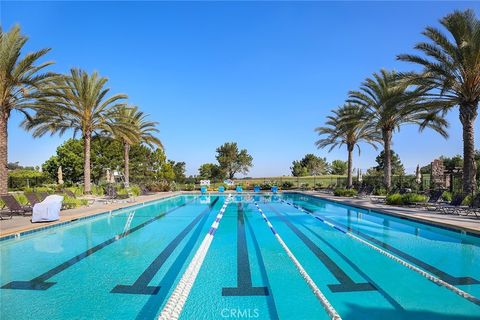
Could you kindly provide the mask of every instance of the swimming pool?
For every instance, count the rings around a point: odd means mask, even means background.
[[[347,206],[300,194],[266,195],[212,195],[182,195],[120,210],[0,242],[1,271],[0,280],[0,310],[2,319],[32,318],[45,319],[155,319],[170,301],[177,299],[176,293],[183,283],[189,290],[179,312],[181,319],[329,319],[331,315],[311,288],[317,287],[342,319],[480,319],[480,259],[480,239],[474,236]],[[186,277],[191,270],[197,270],[194,277]],[[189,288],[184,279],[193,282]],[[301,274],[299,265],[306,274]]]

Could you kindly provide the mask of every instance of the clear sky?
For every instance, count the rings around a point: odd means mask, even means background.
[[[363,79],[381,68],[411,70],[413,66],[395,60],[396,54],[411,52],[414,44],[422,39],[421,32],[428,24],[438,26],[438,19],[455,9],[473,8],[480,14],[480,4],[475,2],[214,2],[9,2],[1,1],[1,26],[7,30],[16,22],[30,39],[25,47],[27,51],[48,47],[53,48],[48,58],[57,62],[51,70],[64,73],[72,67],[80,67],[90,71],[96,70],[110,79],[109,84],[114,93],[128,93],[131,103],[138,105],[160,123],[160,135],[170,159],[187,162],[187,174],[196,174],[199,164],[215,161],[215,149],[224,142],[236,141],[254,157],[254,166],[249,175],[255,177],[289,174],[291,162],[307,153],[314,153],[330,160],[347,158],[345,148],[329,152],[316,149],[314,128],[323,124],[326,114],[343,103],[349,90],[357,88]],[[412,172],[417,164],[424,165],[440,155],[454,155],[462,152],[461,129],[457,109],[447,115],[451,124],[448,141],[429,131],[419,134],[417,128],[408,126],[395,135],[393,148],[400,156],[408,171]],[[13,114],[9,126],[9,160],[26,165],[39,165],[53,154],[60,143],[71,135],[35,139],[18,127],[21,120],[20,114]],[[364,145],[361,156],[354,159],[354,165],[364,169],[371,167],[378,152]],[[479,125],[477,120],[475,140],[479,141]]]

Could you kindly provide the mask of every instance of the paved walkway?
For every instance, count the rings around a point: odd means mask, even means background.
[[[57,224],[87,216],[105,212],[112,210],[118,209],[136,204],[164,198],[182,193],[180,192],[162,192],[149,195],[135,197],[133,201],[122,200],[118,202],[114,203],[95,202],[94,204],[88,207],[83,207],[61,211],[60,218],[58,221],[42,223],[31,223],[31,215],[24,216],[14,215],[12,219],[0,220],[0,237],[44,227]]]
[[[434,211],[430,211],[421,208],[393,206],[380,203],[373,202],[368,199],[362,199],[339,197],[333,195],[312,191],[298,191],[302,193],[344,204],[385,213],[413,220],[417,220],[421,222],[425,222],[442,226],[459,229],[480,235],[480,218],[475,218],[475,215],[464,216],[439,214]]]

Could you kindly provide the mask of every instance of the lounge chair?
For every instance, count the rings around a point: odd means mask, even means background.
[[[68,189],[63,189],[63,193],[69,197],[75,199],[77,198],[75,194],[75,193]]]
[[[277,193],[278,191],[278,187],[276,186],[272,186],[271,190],[272,192],[273,193]]]
[[[356,197],[357,198],[366,198],[372,195],[373,191],[374,191],[374,187],[371,185],[365,185],[360,188]]]
[[[437,207],[437,211],[438,211],[443,214],[459,214],[462,209],[461,210],[461,205],[465,198],[467,196],[463,194],[456,194],[453,198],[451,202],[447,204],[441,204]]]
[[[64,197],[59,195],[50,195],[45,200],[40,203],[36,204],[33,208],[32,219],[32,223],[39,222],[46,222],[55,221],[60,218],[60,212],[63,206]]]
[[[26,213],[32,212],[32,207],[30,206],[24,206],[20,204],[14,196],[7,194],[8,195],[4,195],[0,196],[1,199],[12,215],[15,214],[21,214],[25,217]]]
[[[44,200],[40,200],[37,194],[32,192],[27,192],[26,191],[25,196],[29,202],[32,207],[36,204],[41,202]]]
[[[41,201],[45,200],[45,198],[49,196],[49,193],[47,192],[38,192],[39,200]]]
[[[475,197],[472,200],[469,206],[460,206],[460,209],[459,214],[463,214],[464,212],[465,216],[468,216],[470,214],[474,214],[478,219],[480,216],[480,193],[477,193]]]
[[[218,188],[218,192],[223,193],[225,191],[225,187],[223,186],[219,186]]]
[[[431,192],[429,197],[427,201],[426,202],[414,203],[414,206],[418,207],[422,207],[427,209],[427,210],[431,207],[432,207],[436,209],[436,205],[440,203],[441,202],[441,198],[444,192],[444,191],[440,189],[441,190],[435,190]]]
[[[243,192],[243,188],[241,186],[237,186],[236,188],[236,192],[240,193]]]
[[[207,192],[207,187],[206,186],[202,186],[200,190],[200,191],[202,194],[206,194]]]
[[[258,186],[254,186],[254,192],[256,193],[260,192],[260,187]]]

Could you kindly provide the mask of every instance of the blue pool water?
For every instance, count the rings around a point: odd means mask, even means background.
[[[228,205],[181,313],[180,319],[329,319],[328,314],[276,238],[255,205],[259,206],[292,253],[334,308],[343,319],[480,319],[480,238],[469,235],[338,204],[299,194],[274,195],[235,195]],[[120,210],[0,242],[0,319],[153,319],[159,315],[204,239],[227,197],[213,194],[208,196],[183,195]],[[469,300],[438,284],[340,231],[347,230],[352,234],[416,267],[460,289],[474,297]],[[334,228],[319,220],[324,220],[340,228]]]

